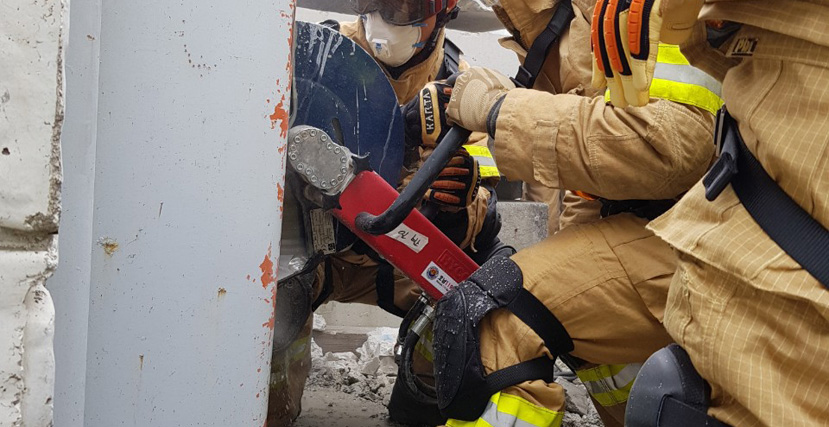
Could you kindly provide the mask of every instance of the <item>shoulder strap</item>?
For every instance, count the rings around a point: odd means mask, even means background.
[[[444,38],[444,60],[436,78],[439,80],[445,79],[459,71],[460,61],[460,56],[462,52],[459,47],[447,38]]]
[[[550,49],[559,39],[564,30],[575,16],[572,5],[571,0],[561,0],[556,10],[547,26],[535,40],[527,53],[524,63],[519,67],[516,77],[512,80],[518,86],[526,88],[531,88],[540,72],[543,65],[546,59]]]
[[[739,133],[737,123],[723,107],[718,116],[717,141],[722,141],[720,157],[704,179],[707,200],[714,200],[730,182],[740,201],[752,217],[771,239],[825,287],[829,290],[829,231],[796,203],[768,174],[760,163],[747,148]]]

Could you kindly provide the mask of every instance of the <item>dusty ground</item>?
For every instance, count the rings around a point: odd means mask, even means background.
[[[312,368],[302,401],[302,414],[296,423],[295,427],[400,427],[388,419],[385,405],[388,401],[396,375],[396,366],[393,361],[392,350],[396,330],[391,328],[379,328],[368,333],[367,337],[358,335],[324,336],[321,325],[315,333],[316,338],[326,350],[314,343],[312,353]],[[558,382],[567,390],[567,412],[563,425],[567,427],[602,427],[601,421],[583,387],[579,384],[559,378]],[[362,345],[353,351],[343,351],[357,346],[364,341]]]

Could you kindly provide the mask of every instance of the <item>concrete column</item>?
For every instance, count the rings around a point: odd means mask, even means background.
[[[43,284],[57,265],[57,238],[61,176],[59,141],[64,110],[63,48],[66,31],[67,5],[59,0],[31,1],[9,0],[0,4],[0,81],[0,426],[50,426],[52,422],[52,400],[54,380],[54,357],[53,353],[54,309],[51,297]]]
[[[187,0],[177,2],[74,0],[69,47],[67,129],[63,142],[67,162],[61,249],[67,255],[48,284],[54,295],[58,313],[57,338],[56,426],[263,425],[266,411],[280,231],[291,76],[290,51],[294,4],[291,0],[241,1]]]

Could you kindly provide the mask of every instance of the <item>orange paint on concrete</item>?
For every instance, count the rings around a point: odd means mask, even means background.
[[[268,249],[263,261],[260,265],[260,269],[262,273],[261,278],[262,285],[266,290],[269,286],[271,287],[272,297],[271,299],[263,298],[271,307],[271,314],[269,320],[261,325],[273,331],[275,323],[275,312],[277,287],[275,283],[276,272],[274,268],[274,264],[272,258],[272,243]]]
[[[284,190],[282,186],[278,183],[277,182],[277,187],[278,193],[277,193],[279,204],[279,210],[281,214],[284,210]]]
[[[273,303],[269,305],[271,305],[272,311],[270,317],[268,321],[262,324],[263,327],[267,328],[272,331],[274,330],[275,320],[275,312],[276,302],[277,290],[277,286],[273,286],[272,297]]]
[[[271,129],[275,129],[277,122],[279,122],[280,130],[280,136],[283,138],[287,137],[287,133],[289,124],[289,114],[288,110],[284,106],[285,97],[283,94],[280,102],[275,106],[274,111],[269,117],[271,121]]]
[[[262,273],[261,277],[262,287],[265,288],[274,283],[274,271],[273,269],[274,265],[272,259],[272,245],[269,245],[268,251],[264,258],[263,262],[259,266]]]

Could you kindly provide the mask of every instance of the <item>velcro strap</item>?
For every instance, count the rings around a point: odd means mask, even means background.
[[[542,380],[548,383],[554,382],[554,361],[544,356],[543,356],[505,368],[496,371],[486,376],[486,385],[490,395],[526,381]]]
[[[666,396],[663,398],[658,421],[658,427],[728,427],[728,425],[710,416],[704,411],[693,407],[670,396]]]
[[[523,287],[517,295],[506,307],[541,337],[549,351],[555,356],[557,356],[571,352],[574,348],[573,341],[562,324],[548,308],[531,293]]]

